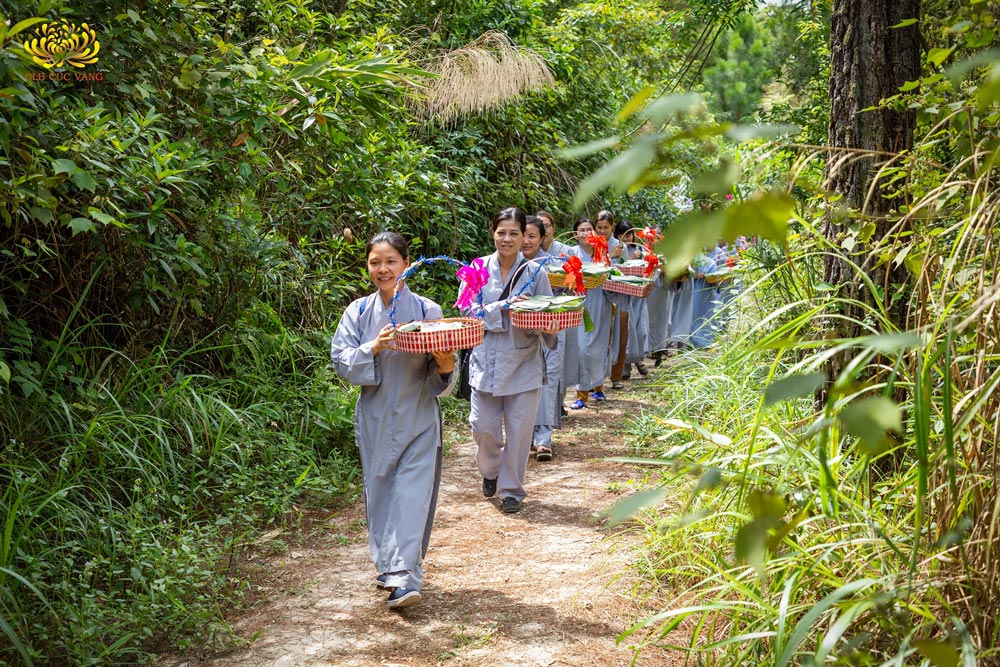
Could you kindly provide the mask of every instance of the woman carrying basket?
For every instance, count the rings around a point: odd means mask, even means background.
[[[474,348],[470,359],[471,413],[469,418],[473,437],[478,447],[477,464],[483,478],[482,489],[485,498],[500,494],[502,511],[509,514],[518,512],[525,497],[524,482],[535,420],[542,387],[546,381],[543,347],[551,349],[557,345],[556,330],[528,330],[511,326],[508,314],[509,302],[523,296],[552,295],[551,288],[544,274],[539,281],[540,266],[524,259],[520,251],[526,226],[526,214],[519,208],[511,206],[494,215],[491,226],[496,252],[482,258],[490,278],[481,293],[484,310],[485,335],[483,344]]]
[[[369,242],[366,251],[368,273],[378,291],[350,304],[340,320],[330,348],[337,373],[361,388],[354,415],[356,441],[360,450],[371,556],[377,571],[376,585],[389,591],[388,606],[392,608],[408,607],[420,601],[423,578],[422,563],[428,547],[441,475],[442,455],[441,417],[438,397],[449,392],[454,378],[454,353],[410,354],[393,349],[393,326],[390,322],[391,301],[399,278],[409,264],[407,243],[399,234],[382,231]],[[442,309],[437,303],[413,293],[401,282],[394,302],[396,323],[442,318]]]
[[[554,456],[553,429],[562,429],[562,397],[565,393],[562,382],[563,351],[565,347],[566,335],[564,329],[557,332],[558,344],[552,349],[544,349],[545,369],[547,382],[542,389],[538,409],[535,417],[533,438],[531,449],[535,454],[538,461],[550,461]],[[527,224],[521,249],[522,255],[526,260],[551,261],[550,256],[542,249],[545,237],[550,228],[546,226],[546,220],[539,215],[527,216]],[[563,260],[555,260],[560,266]],[[573,329],[572,338],[577,333]],[[555,242],[549,247],[554,249]]]

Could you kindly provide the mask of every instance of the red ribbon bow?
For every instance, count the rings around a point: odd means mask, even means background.
[[[635,233],[636,235],[644,240],[647,247],[659,240],[662,239],[662,234],[651,228],[647,227]]]
[[[582,263],[579,257],[572,256],[561,266],[566,273],[566,278],[564,284],[565,287],[572,289],[578,294],[584,294],[586,291],[583,280],[582,269]]]
[[[660,263],[658,257],[655,253],[650,252],[644,256],[646,263],[646,267],[644,268],[643,275],[648,278],[652,277],[655,270],[659,267]]]
[[[591,232],[586,238],[587,243],[591,245],[593,249],[592,258],[594,263],[603,263],[610,266],[610,258],[608,252],[608,242],[606,238],[598,234]]]

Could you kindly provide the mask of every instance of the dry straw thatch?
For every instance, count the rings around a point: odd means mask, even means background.
[[[498,31],[488,31],[472,42],[448,53],[426,68],[438,76],[428,82],[421,113],[438,122],[447,123],[464,114],[489,111],[532,90],[536,90],[555,83],[552,75],[543,59],[532,50],[513,44],[506,34]]]

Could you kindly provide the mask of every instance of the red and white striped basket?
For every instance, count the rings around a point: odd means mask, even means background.
[[[647,298],[651,293],[654,287],[654,283],[650,282],[640,285],[611,278],[606,280],[602,287],[606,292],[616,292],[639,298]]]
[[[644,263],[628,264],[621,264],[616,267],[622,274],[633,276],[643,276],[647,265]]]
[[[471,348],[475,347],[484,341],[484,324],[482,320],[472,317],[460,317],[425,321],[425,323],[437,323],[460,322],[462,326],[456,329],[442,329],[427,331],[396,331],[393,340],[396,349],[409,353],[422,354],[434,352]]]
[[[510,310],[510,321],[513,326],[524,329],[547,329],[556,328],[561,330],[580,326],[583,322],[583,310],[554,312],[535,312]]]

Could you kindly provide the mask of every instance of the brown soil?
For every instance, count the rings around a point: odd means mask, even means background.
[[[448,449],[431,547],[426,560],[423,602],[406,610],[390,611],[385,604],[386,593],[375,587],[361,506],[353,506],[326,518],[324,529],[266,560],[267,577],[252,582],[262,599],[232,622],[234,632],[245,640],[245,647],[196,658],[161,655],[161,666],[209,665],[246,667],[439,665],[532,666],[682,665],[682,652],[649,647],[636,655],[628,638],[619,645],[615,639],[634,622],[658,610],[637,601],[653,598],[635,594],[630,562],[640,557],[637,535],[607,527],[593,517],[626,494],[637,470],[605,459],[630,453],[622,435],[625,415],[639,411],[635,393],[608,391],[610,400],[596,408],[570,414],[562,431],[556,431],[556,458],[549,462],[530,461],[526,484],[529,495],[519,515],[502,515],[496,499],[483,499],[467,426],[459,423],[447,430]]]

